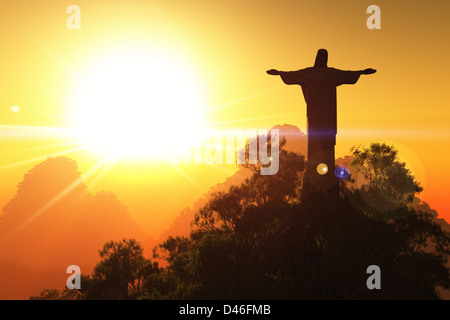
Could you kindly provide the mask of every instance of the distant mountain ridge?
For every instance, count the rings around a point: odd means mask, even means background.
[[[54,287],[59,288],[63,287],[68,276],[65,272],[68,266],[74,264],[80,266],[82,273],[90,273],[93,267],[98,261],[98,251],[106,241],[127,238],[135,238],[150,250],[153,240],[132,218],[124,205],[111,192],[90,193],[83,181],[75,161],[65,157],[49,158],[29,170],[18,186],[16,196],[3,208],[0,220],[0,299],[17,299],[27,298],[33,293],[37,293],[45,288]]]
[[[104,191],[94,194],[89,191],[83,181],[76,162],[66,157],[50,158],[35,166],[25,174],[23,180],[19,183],[16,194],[3,209],[0,218],[0,299],[26,299],[33,294],[37,294],[46,288],[63,288],[68,275],[65,273],[67,266],[74,264],[79,265],[83,274],[90,273],[93,267],[99,260],[98,251],[106,241],[132,237],[141,242],[148,256],[155,245],[167,239],[168,236],[188,235],[195,213],[207,203],[212,193],[227,190],[232,186],[241,184],[246,178],[251,176],[251,171],[242,167],[224,181],[217,184],[190,206],[181,211],[167,230],[158,236],[157,240],[149,236],[132,217],[126,208],[113,193]],[[307,135],[293,125],[285,124],[272,127],[280,130],[280,137],[285,137],[287,141],[285,149],[306,155],[307,147]],[[417,197],[412,204],[414,208],[431,213],[436,221],[446,230],[450,232],[450,225],[443,219],[438,218],[438,213]],[[352,175],[356,175],[355,168],[351,165],[352,157],[336,158],[336,164],[349,167]]]

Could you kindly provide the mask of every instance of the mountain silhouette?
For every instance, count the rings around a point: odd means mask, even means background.
[[[103,191],[93,195],[84,183],[75,161],[65,157],[49,158],[29,170],[19,184],[16,195],[4,206],[0,220],[0,291],[0,299],[23,299],[47,287],[62,288],[68,276],[65,271],[69,265],[78,265],[83,273],[90,273],[98,259],[98,250],[106,241],[127,238],[135,238],[150,250],[152,240],[132,218],[127,209],[112,193]]]
[[[192,206],[181,211],[170,228],[160,235],[157,241],[144,232],[140,225],[135,222],[125,206],[113,193],[104,191],[94,194],[90,192],[84,183],[75,161],[66,157],[47,158],[48,159],[29,170],[18,185],[16,194],[5,206],[0,217],[0,291],[0,299],[23,299],[40,292],[44,288],[63,288],[68,275],[66,271],[67,266],[74,264],[80,266],[82,274],[89,274],[98,260],[98,251],[105,242],[112,240],[117,241],[126,238],[133,238],[142,243],[148,256],[154,245],[164,241],[169,236],[188,235],[196,212],[207,203],[214,192],[227,191],[231,186],[239,185],[253,173],[243,167],[223,182],[215,185],[208,192],[194,202]],[[284,124],[272,128],[280,130],[280,137],[286,138],[286,150],[306,155],[307,145],[306,135],[295,126]],[[435,221],[441,225],[444,230],[450,231],[450,226],[444,219],[440,219],[437,212],[417,197],[411,205],[416,209],[432,213]],[[351,165],[352,156],[336,159],[336,164],[348,167],[357,184],[361,184],[355,167]],[[449,291],[441,292],[442,298],[450,299]]]

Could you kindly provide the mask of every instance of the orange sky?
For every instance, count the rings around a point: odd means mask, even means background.
[[[340,87],[338,91],[338,117],[337,156],[347,155],[351,146],[379,141],[392,143],[398,147],[402,159],[407,162],[425,188],[422,198],[443,217],[450,221],[450,207],[447,203],[447,184],[450,179],[447,160],[450,137],[450,111],[446,97],[449,87],[446,77],[450,72],[450,65],[445,61],[450,45],[448,41],[450,2],[438,0],[418,1],[363,1],[359,0],[331,1],[186,1],[121,1],[79,0],[74,2],[17,0],[2,5],[0,24],[2,47],[0,51],[0,207],[12,197],[25,172],[44,159],[45,155],[66,150],[69,146],[55,146],[69,141],[55,133],[34,129],[12,129],[6,126],[22,126],[63,128],[69,126],[71,110],[70,100],[76,95],[77,75],[94,62],[115,50],[129,46],[144,45],[159,51],[169,52],[204,83],[202,89],[207,108],[225,106],[206,114],[205,121],[215,128],[269,128],[277,124],[290,123],[306,131],[306,110],[300,88],[282,85],[281,79],[264,74],[266,69],[294,70],[313,65],[316,49],[325,48],[329,50],[329,66],[355,70],[373,67],[379,71],[375,75],[362,77],[356,85]],[[90,188],[94,191],[106,189],[114,192],[147,231],[157,233],[166,229],[176,215],[211,186],[222,181],[234,171],[233,167],[186,167],[185,176],[167,165],[120,161]],[[75,3],[81,7],[81,30],[69,30],[66,26],[66,7]],[[366,26],[366,7],[375,3],[381,7],[381,30],[369,30]],[[85,174],[98,160],[95,155],[87,151],[67,154],[79,162],[80,170]],[[9,108],[15,104],[22,110],[15,115]],[[172,120],[160,119],[169,129]]]

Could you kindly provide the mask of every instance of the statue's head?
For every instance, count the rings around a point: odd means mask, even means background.
[[[326,49],[319,49],[317,53],[315,62],[314,67],[327,67],[328,55],[328,53]]]

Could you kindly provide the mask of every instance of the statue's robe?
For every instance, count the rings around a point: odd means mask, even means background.
[[[337,116],[336,87],[345,84],[355,84],[358,80],[361,74],[359,71],[345,71],[333,68],[323,67],[310,67],[298,71],[282,72],[280,75],[285,84],[291,85],[296,84],[301,86],[307,106],[308,161],[307,170],[307,174],[309,182],[325,189],[329,189],[336,186],[338,180],[334,177],[335,163],[335,154],[334,147],[336,143],[337,125]],[[324,175],[320,175],[316,170],[317,166],[321,163],[325,163],[328,167],[328,172]]]

